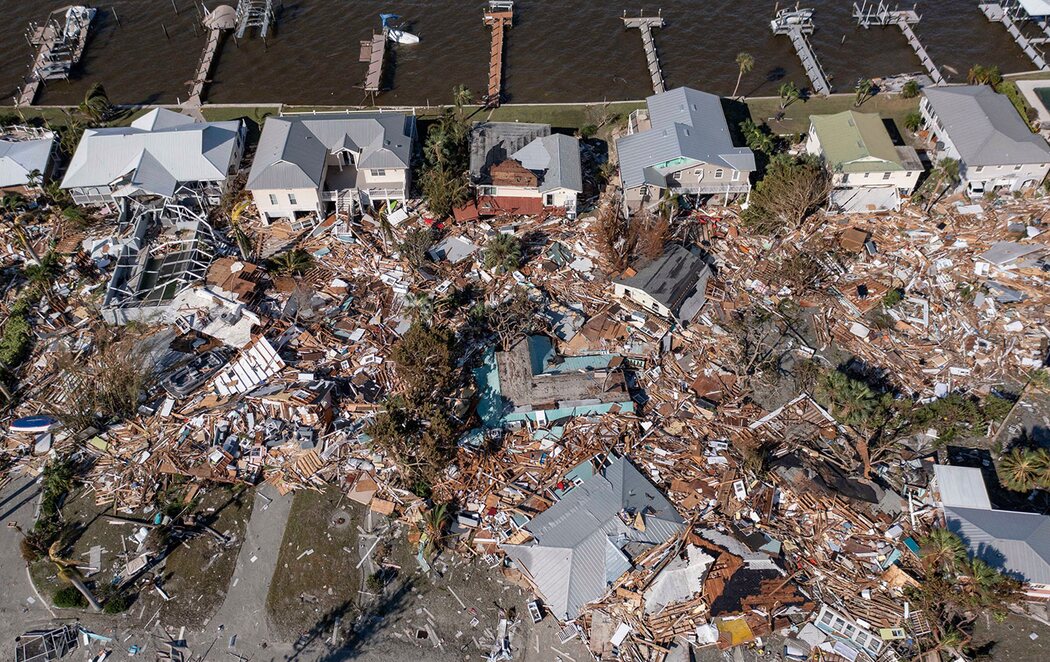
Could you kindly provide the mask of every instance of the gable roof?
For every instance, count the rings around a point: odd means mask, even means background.
[[[474,183],[487,183],[491,181],[490,170],[493,166],[510,159],[518,161],[527,169],[537,174],[539,181],[538,190],[544,192],[559,189],[566,189],[582,193],[582,172],[579,140],[572,136],[552,133],[550,124],[508,122],[479,122],[472,127],[470,137],[470,174]]]
[[[562,499],[532,520],[524,528],[536,538],[524,545],[503,545],[509,556],[527,569],[549,606],[558,618],[565,620],[575,617],[584,605],[601,597],[611,583],[632,566],[624,548],[630,543],[639,543],[644,546],[661,544],[684,529],[684,521],[667,498],[625,458],[613,456],[604,471],[594,474],[575,487]],[[620,516],[622,511],[643,515],[644,531],[624,523]]]
[[[554,134],[533,140],[510,157],[519,162],[527,169],[541,174],[539,189],[541,193],[558,189],[566,189],[582,193],[582,172],[579,141],[574,137],[561,134]]]
[[[54,143],[54,136],[30,140],[6,140],[0,139],[0,187],[17,186],[26,185],[29,175],[33,170],[37,170],[42,174],[47,172]]]
[[[1033,513],[954,507],[945,507],[944,511],[948,529],[959,535],[974,556],[979,557],[990,565],[1025,582],[1050,584],[1050,517]]]
[[[903,171],[905,167],[879,114],[860,113],[850,110],[835,114],[810,116],[811,124],[819,140],[825,161],[831,170],[840,172]]]
[[[241,121],[199,122],[165,109],[155,109],[126,127],[87,129],[76,150],[62,183],[62,188],[107,187],[124,178],[139,182],[143,191],[158,195],[168,195],[169,181],[181,182],[216,181],[225,179],[237,153],[237,145]],[[151,190],[156,183],[158,190]]]
[[[634,276],[614,280],[625,286],[641,290],[666,307],[678,318],[687,322],[697,313],[704,297],[707,278],[711,269],[701,256],[678,244],[669,244],[661,257],[642,263]]]
[[[398,113],[335,113],[311,115],[271,117],[266,120],[247,182],[247,189],[284,189],[318,188],[323,184],[327,154],[346,150],[357,154],[356,165],[360,168],[409,168],[411,160],[412,139],[414,134],[414,117]]]
[[[647,183],[666,187],[666,178],[655,170],[656,166],[680,159],[726,167],[734,170],[751,171],[755,169],[754,154],[749,148],[734,146],[719,96],[683,87],[652,96],[647,99],[651,129],[617,139],[616,146],[624,189],[633,188]]]
[[[1039,135],[1031,132],[1006,96],[998,94],[987,85],[973,86],[924,87],[925,96],[948,136],[967,165],[1017,165],[1050,162],[1050,145]]]

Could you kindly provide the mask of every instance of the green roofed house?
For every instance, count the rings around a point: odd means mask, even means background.
[[[488,351],[483,364],[474,371],[480,394],[478,412],[486,428],[498,428],[507,425],[520,425],[526,421],[544,425],[574,416],[598,415],[610,412],[632,413],[634,409],[622,368],[622,357],[606,353],[582,356],[561,356],[557,354],[550,338],[542,335],[525,336],[506,351]]]
[[[907,196],[914,190],[923,167],[915,150],[910,147],[895,145],[880,116],[848,110],[837,114],[812,116],[807,141],[807,151],[823,160],[832,174],[833,186],[831,204],[834,209],[845,212],[866,212],[899,209],[902,196]]]

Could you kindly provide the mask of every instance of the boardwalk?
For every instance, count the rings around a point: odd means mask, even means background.
[[[1028,19],[1021,9],[1023,15],[1014,16],[1004,5],[997,3],[987,3],[979,6],[989,21],[1002,23],[1018,45],[1039,70],[1048,70],[1046,60],[1040,50],[1035,47],[1035,40],[1028,39],[1022,32],[1017,22]]]
[[[386,50],[387,38],[385,32],[376,32],[370,40],[362,40],[359,61],[368,63],[368,67],[364,89],[369,93],[375,95],[382,89],[383,72],[386,59]]]
[[[202,106],[204,89],[209,80],[209,76],[221,44],[222,32],[228,30],[234,30],[237,26],[237,16],[233,9],[226,5],[221,5],[204,17],[202,22],[209,31],[207,40],[194,77],[190,82],[190,95],[184,107],[192,111],[197,110]]]
[[[499,106],[502,93],[503,61],[505,37],[505,30],[513,25],[513,2],[509,0],[492,0],[484,14],[483,23],[491,28],[490,61],[486,101],[488,105]]]
[[[853,16],[861,27],[868,28],[872,26],[887,26],[894,25],[898,27],[928,73],[935,85],[943,85],[946,81],[913,30],[912,26],[918,24],[921,18],[914,10],[889,9],[889,7],[881,0],[877,5],[870,5],[866,2],[861,6],[854,4]]]
[[[648,69],[651,77],[654,93],[659,94],[665,91],[665,82],[652,30],[656,28],[661,28],[666,26],[662,16],[650,17],[629,17],[623,16],[625,30],[635,28],[640,31]]]
[[[831,94],[831,86],[826,75],[817,58],[814,50],[807,37],[815,28],[812,18],[812,10],[807,9],[799,10],[781,10],[771,22],[771,26],[774,34],[789,36],[802,64],[803,68],[810,80],[813,89],[818,95],[826,96]]]

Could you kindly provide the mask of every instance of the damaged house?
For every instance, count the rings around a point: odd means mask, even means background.
[[[572,489],[562,499],[526,524],[524,528],[534,538],[525,544],[504,544],[503,549],[525,576],[543,596],[547,606],[558,619],[565,621],[575,618],[586,604],[599,599],[615,586],[619,578],[634,567],[632,561],[654,546],[662,544],[683,530],[684,521],[667,498],[625,458],[612,456],[606,467]],[[675,592],[669,589],[667,596],[670,600]]]
[[[614,293],[617,297],[630,299],[643,308],[687,326],[691,323],[705,303],[707,283],[711,275],[711,268],[697,249],[690,249],[678,244],[668,244],[659,258],[641,263],[627,271],[624,276],[614,281]]]
[[[243,121],[201,122],[166,109],[154,109],[131,123],[129,127],[87,128],[78,145],[61,184],[79,205],[102,205],[133,197],[141,199],[154,198],[173,199],[178,191],[198,194],[210,205],[218,204],[227,186],[228,179],[239,167],[245,144],[246,129]]]
[[[583,191],[583,183],[579,142],[575,137],[551,132],[551,125],[511,122],[482,122],[474,125],[470,135],[470,177],[477,190],[477,215],[484,216],[504,214],[537,214],[546,209],[557,209],[570,218],[576,218],[578,197]]]
[[[635,410],[628,390],[620,356],[606,353],[583,356],[558,356],[549,337],[540,335],[525,336],[506,351],[490,351],[482,365],[475,372],[481,397],[478,411],[486,427],[493,428],[530,421],[539,425],[544,425],[572,416],[596,415],[611,412],[629,413]]]

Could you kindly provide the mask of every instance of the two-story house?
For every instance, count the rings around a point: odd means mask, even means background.
[[[808,153],[820,157],[831,173],[833,188],[830,197],[831,206],[838,211],[859,212],[900,209],[901,196],[910,195],[924,169],[914,148],[895,145],[880,116],[848,110],[837,114],[811,116],[806,148]]]
[[[278,218],[294,219],[310,213],[322,217],[331,210],[346,211],[368,208],[381,202],[404,201],[408,196],[411,180],[410,164],[416,129],[415,117],[399,113],[369,113],[308,114],[271,117],[265,122],[246,187],[251,192],[260,215],[268,222]]]
[[[751,192],[750,175],[755,169],[754,154],[749,148],[735,146],[718,96],[684,87],[648,97],[646,110],[632,114],[627,135],[615,141],[626,210],[628,214],[657,205],[665,195],[722,196],[727,203],[731,197]]]
[[[494,215],[502,213],[537,213],[545,209],[560,209],[570,218],[576,217],[578,197],[583,191],[583,183],[579,142],[575,137],[552,133],[550,124],[495,122],[482,122],[474,125],[470,135],[470,175],[477,192],[477,206],[480,215]]]
[[[90,128],[86,130],[70,162],[61,184],[80,205],[97,205],[113,203],[127,197],[171,199],[178,191],[187,189],[197,192],[207,204],[217,204],[225,191],[230,177],[238,169],[245,145],[246,129],[242,121],[199,122],[190,117],[165,109],[154,109],[131,123],[128,127]]]
[[[1050,169],[1050,146],[1038,133],[1033,133],[1007,98],[986,85],[973,86],[926,87],[920,107],[924,127],[929,133],[935,160],[950,158],[958,160],[961,183],[972,194],[1003,188],[1013,192],[1037,186],[1043,181]]]

